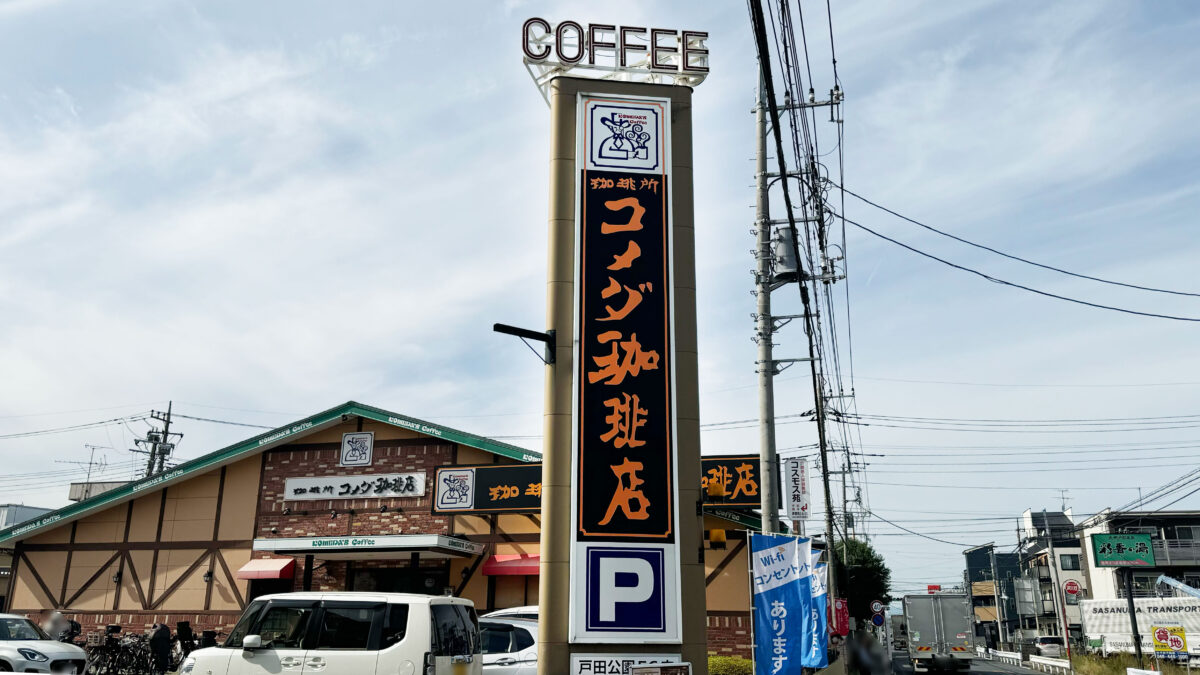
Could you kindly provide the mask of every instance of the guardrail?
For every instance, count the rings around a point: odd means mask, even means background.
[[[1071,672],[1071,665],[1069,661],[1065,659],[1059,659],[1037,656],[1030,656],[1030,667],[1045,672],[1058,674]]]
[[[990,650],[986,647],[980,646],[976,646],[976,654],[981,658],[990,660]]]
[[[991,650],[991,657],[996,660],[1013,665],[1020,666],[1022,661],[1020,652],[1010,652],[995,650]]]

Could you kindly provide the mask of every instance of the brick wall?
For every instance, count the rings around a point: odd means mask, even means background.
[[[431,513],[436,490],[434,479],[436,467],[452,465],[455,444],[431,439],[410,440],[378,440],[374,446],[372,467],[338,467],[339,443],[292,445],[265,453],[262,485],[260,493],[257,537],[264,538],[401,534],[450,534],[452,517]],[[422,497],[386,499],[285,500],[284,483],[286,478],[397,473],[425,472],[426,476],[426,495]]]
[[[752,655],[751,619],[750,613],[720,612],[707,615],[707,646],[709,655],[732,656],[750,659]]]
[[[83,636],[90,632],[103,632],[107,625],[121,625],[123,633],[143,634],[149,631],[154,623],[166,623],[174,635],[177,622],[188,621],[198,641],[203,630],[215,630],[226,633],[233,628],[240,616],[240,611],[228,612],[172,613],[162,612],[63,612],[64,617],[80,623]],[[31,619],[38,620],[35,615]]]

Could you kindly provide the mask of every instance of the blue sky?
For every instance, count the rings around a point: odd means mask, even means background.
[[[519,29],[527,16],[709,30],[713,72],[694,97],[702,410],[706,424],[756,416],[750,295],[754,52],[747,11],[741,3],[356,3],[110,2],[101,6],[45,0],[0,1],[0,184],[0,435],[71,425],[162,407],[169,398],[186,414],[273,426],[351,398],[540,449],[543,369],[523,345],[490,332],[494,321],[543,326],[549,113],[520,62]],[[845,106],[846,184],[859,193],[943,229],[1046,263],[1129,282],[1196,292],[1198,206],[1199,13],[1191,3],[847,3],[834,3],[833,21]],[[1200,400],[1196,326],[1074,306],[987,283],[851,230],[848,257],[858,408],[863,413],[950,418],[1099,418],[1190,414]],[[978,465],[1004,447],[1190,440],[1195,430],[1067,434],[939,432],[864,426],[861,439],[873,457],[866,483],[871,509],[892,520],[963,544],[1012,543],[1015,519],[1024,508],[1056,507],[1058,492],[1023,488],[1064,486],[1079,513],[1118,505],[1196,465],[1195,450],[1158,451],[1148,468],[1096,471],[1087,458],[1053,468],[1081,471],[996,473],[1046,467]],[[943,240],[850,200],[848,217],[935,254],[1042,290],[1144,310],[1200,317],[1200,300],[1109,287],[1039,271]],[[11,476],[4,501],[58,506],[77,467],[52,462],[86,460],[85,443],[125,448],[141,424],[0,441],[0,457]],[[963,548],[902,536],[879,523],[869,526],[902,585],[958,579]],[[249,435],[248,429],[186,421],[180,455],[189,458]],[[822,3],[804,2],[818,92],[832,86]],[[779,415],[811,409],[809,382],[797,368],[778,380]],[[704,453],[754,451],[757,432],[745,428],[704,433]],[[812,424],[781,425],[780,448],[812,443]],[[943,466],[914,467],[908,454],[964,447]],[[779,357],[803,355],[804,337],[795,327],[779,335]],[[1008,522],[929,523],[945,513],[1013,517]],[[1003,490],[909,488],[886,483],[1003,486]],[[107,450],[110,466],[127,465],[127,452]],[[1072,459],[1061,447],[1035,459]]]

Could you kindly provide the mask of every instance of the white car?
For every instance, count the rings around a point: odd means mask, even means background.
[[[86,671],[86,652],[78,646],[53,640],[33,622],[23,616],[8,614],[0,614],[0,671],[35,673],[75,673],[81,675]]]
[[[539,606],[522,606],[496,610],[481,616],[480,619],[491,619],[496,618],[537,621],[539,612]]]
[[[538,645],[537,640],[538,624],[534,621],[484,617],[480,621],[480,636],[483,664],[483,675],[536,675],[537,669]]]
[[[1063,638],[1059,636],[1037,636],[1035,643],[1037,652],[1039,656],[1050,658],[1060,658],[1063,656],[1064,648]]]
[[[299,592],[261,596],[250,603],[222,646],[193,651],[178,670],[180,674],[205,675],[482,675],[478,622],[471,600],[451,597],[393,593],[350,592]]]

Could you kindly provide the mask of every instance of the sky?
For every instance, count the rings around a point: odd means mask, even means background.
[[[47,0],[1,0],[0,10],[0,192],[0,455],[2,502],[59,507],[95,449],[96,477],[128,478],[138,459],[126,450],[149,426],[139,419],[68,432],[24,435],[164,409],[170,400],[179,415],[274,427],[351,399],[540,450],[543,366],[523,344],[490,331],[494,321],[535,328],[544,326],[550,113],[521,63],[520,27],[526,17],[707,30],[712,73],[694,94],[694,134],[702,424],[757,417],[752,281],[755,50],[745,4],[720,2],[243,3],[130,0],[93,5]],[[828,167],[842,150],[847,188],[921,222],[1035,261],[1106,279],[1195,293],[1199,199],[1200,11],[1192,3],[872,2],[833,2],[831,23],[844,102],[844,144],[819,114],[817,132]],[[849,227],[844,282],[834,285],[843,377],[860,414],[950,419],[1108,419],[1189,416],[1200,402],[1198,325],[1077,305],[990,283]],[[893,570],[897,592],[961,580],[963,548],[992,541],[1011,548],[1020,512],[1066,505],[1083,514],[1121,505],[1199,465],[1197,422],[1091,424],[1047,431],[1021,424],[1003,431],[956,431],[938,423],[884,425],[877,417],[851,434],[870,465],[854,478],[871,513],[945,542],[910,535],[874,517],[862,525]],[[1200,298],[1138,291],[1055,274],[952,242],[848,197],[846,217],[925,252],[1042,291],[1148,312],[1200,318]],[[257,433],[255,428],[176,417],[180,458],[195,457]],[[825,3],[803,1],[814,87],[825,93],[833,84]],[[776,379],[777,415],[793,415],[813,408],[811,382],[799,366]],[[752,424],[704,430],[703,454],[757,452],[759,434]],[[777,444],[786,456],[816,442],[813,423],[781,418]],[[805,336],[795,324],[777,335],[776,357],[805,356]],[[799,308],[777,290],[779,312]],[[1171,506],[1200,508],[1200,494]]]

